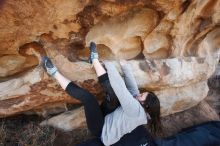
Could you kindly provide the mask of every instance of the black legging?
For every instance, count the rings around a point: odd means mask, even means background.
[[[93,95],[88,91],[80,87],[74,83],[72,82],[70,82],[67,86],[65,90],[70,96],[75,98],[81,101],[84,106],[85,113],[86,119],[87,124],[88,128],[94,136],[100,137],[104,123],[104,116],[109,113],[113,111],[120,105],[118,100],[110,84],[109,79],[107,73],[98,78],[100,83],[101,83],[105,91],[107,96],[106,97],[101,105],[101,109],[100,107],[94,95]]]

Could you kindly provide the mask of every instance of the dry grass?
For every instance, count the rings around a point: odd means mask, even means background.
[[[56,137],[56,135],[54,129],[47,127],[45,128],[38,126],[34,123],[29,123],[31,124],[27,124],[24,128],[24,130],[20,136],[20,134],[16,137],[18,137],[18,144],[22,145],[23,146],[27,146],[25,145],[32,146],[52,146],[54,141]]]
[[[21,116],[11,117],[13,118],[0,119],[0,146],[64,146],[62,145],[68,146],[72,146],[91,137],[91,136],[87,129],[85,128],[80,129],[69,132],[65,132],[56,130],[54,128],[48,127],[41,127],[39,124],[43,119],[37,116],[25,116],[19,115]]]
[[[0,124],[0,146],[53,146],[56,135],[55,129],[48,127],[40,127],[38,122],[42,121],[37,117],[31,117],[30,120],[28,116],[22,116],[20,117],[13,118],[7,119],[1,119]]]

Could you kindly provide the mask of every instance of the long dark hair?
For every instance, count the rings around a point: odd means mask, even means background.
[[[149,127],[151,132],[156,135],[161,132],[162,132],[162,129],[160,117],[160,102],[157,96],[152,92],[148,92],[147,98],[146,99],[143,103],[142,105],[145,110],[146,114],[149,114],[151,119],[147,121],[149,121]]]

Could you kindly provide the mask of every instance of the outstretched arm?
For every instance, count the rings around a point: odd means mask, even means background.
[[[132,72],[131,66],[127,63],[128,62],[124,60],[120,60],[120,64],[123,72],[124,73],[124,77],[125,83],[127,87],[127,88],[132,95],[134,97],[135,97],[140,94],[136,81]]]
[[[109,77],[110,82],[113,89],[118,98],[123,109],[126,114],[130,116],[134,116],[138,115],[139,112],[141,107],[140,103],[134,98],[133,97],[128,90],[124,82],[124,81],[117,70],[113,63],[107,62],[105,62],[105,66],[107,70]]]
[[[98,59],[93,59],[93,62],[92,63],[95,69],[97,76],[99,77],[104,74],[106,73],[106,71],[99,61]]]

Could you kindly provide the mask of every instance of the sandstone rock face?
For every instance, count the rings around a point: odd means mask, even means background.
[[[134,75],[139,85],[139,87],[148,89],[153,90],[159,90],[167,88],[187,86],[191,84],[206,80],[210,77],[215,70],[216,64],[218,60],[213,58],[207,57],[208,58],[192,57],[186,57],[184,58],[161,59],[157,60],[134,61],[136,60],[129,61],[134,71]]]
[[[170,47],[170,41],[169,36],[165,35],[167,34],[159,33],[153,33],[149,35],[148,36],[144,41],[144,47],[145,45],[144,51],[145,57],[148,58],[161,59],[169,57],[171,52],[170,49],[171,45]],[[159,40],[161,41],[158,41]]]
[[[48,120],[43,121],[41,124],[41,126],[45,126],[48,125],[61,129],[65,131],[70,131],[74,129],[81,128],[86,126],[86,120],[84,112],[84,108],[82,107],[75,110],[69,111],[68,111],[64,113],[54,117]]]
[[[179,16],[178,20],[175,24],[171,34],[172,34],[173,38],[174,54],[176,56],[180,55],[183,56],[192,56],[197,55],[199,47],[198,46],[200,43],[209,32],[213,30],[213,25],[215,28],[219,22],[216,21],[214,16],[219,13],[218,7],[220,6],[220,2],[217,0],[212,1],[210,0],[205,0],[203,1],[192,1],[192,2],[181,16]]]
[[[199,82],[191,85],[177,88],[171,88],[155,92],[159,99],[160,99],[161,107],[161,112],[162,116],[167,116],[167,115],[182,111],[183,111],[192,107],[196,105],[206,97],[208,93],[208,87],[206,81],[202,81],[204,82]]]
[[[69,97],[61,88],[55,80],[50,78],[43,70],[40,65],[41,57],[45,55],[49,56],[62,74],[84,88],[96,95],[98,99],[104,98],[101,86],[97,82],[97,78],[94,70],[86,61],[89,53],[88,46],[91,41],[98,43],[98,50],[101,60],[111,60],[121,71],[116,59],[129,59],[129,63],[132,67],[138,86],[144,90],[150,90],[155,92],[161,100],[161,109],[163,116],[185,110],[197,104],[204,99],[208,92],[207,79],[211,76],[215,69],[218,62],[217,58],[220,45],[220,33],[219,29],[220,19],[220,0],[184,0],[154,0],[150,1],[140,0],[131,1],[127,0],[122,1],[110,0],[99,1],[91,0],[69,0],[65,1],[59,0],[47,0],[43,1],[25,0],[16,1],[10,0],[4,0],[0,2],[0,28],[1,32],[0,39],[0,117],[4,117],[22,113],[30,114],[34,113],[46,115],[67,110],[66,103],[77,104],[80,102]]]
[[[86,42],[87,46],[92,41],[98,44],[102,44],[110,48],[110,49],[113,53],[113,54],[119,58],[123,58],[128,59],[133,58],[138,55],[141,51],[141,40],[154,29],[158,22],[158,15],[155,10],[149,9],[139,9],[137,10],[129,11],[118,16],[112,18],[104,22],[101,22],[95,25],[88,33],[86,37]]]
[[[204,56],[209,55],[211,56],[213,54],[218,53],[219,55],[220,51],[219,53],[220,39],[219,40],[220,36],[220,28],[217,28],[213,30],[209,33],[207,35],[200,44],[199,46],[198,53],[199,56]]]
[[[214,71],[217,60],[212,58],[201,58],[189,57],[185,58],[163,59],[151,61],[148,60],[144,61],[137,61],[133,60],[128,62],[134,71],[134,75],[140,88],[153,91],[157,94],[161,102],[161,111],[163,116],[187,109],[199,103],[203,99],[205,98],[208,92],[207,80]],[[5,116],[14,114],[29,110],[30,108],[37,109],[47,103],[58,103],[67,102],[72,103],[77,101],[70,98],[53,80],[45,79],[40,82],[41,76],[45,76],[42,72],[42,68],[39,67],[28,74],[16,79],[0,83],[1,87],[1,93],[2,105],[0,108],[0,115]],[[70,63],[66,58],[62,58],[62,56],[55,56],[54,62],[62,74],[63,74],[83,87],[88,89],[96,95],[99,95],[102,91],[99,85],[97,85],[97,78],[94,69],[92,69],[88,63],[80,62]],[[8,102],[10,102],[10,104],[3,105]],[[114,62],[116,66],[120,65]],[[66,70],[67,66],[69,70]]]
[[[74,22],[76,18],[76,14],[80,12],[89,2],[85,0],[81,1],[75,0],[73,1],[69,0],[64,3],[62,0],[56,1],[43,1],[39,2],[35,1],[25,1],[27,0],[15,1],[11,0],[7,1],[3,0],[0,11],[1,13],[0,19],[2,24],[0,24],[2,32],[1,31],[0,41],[1,45],[0,54],[17,54],[16,49],[20,46],[26,43],[34,41],[37,39],[36,37],[44,33],[48,33],[51,31],[55,34],[53,35],[62,38],[68,38],[68,33],[72,30],[76,31],[80,28],[79,24]]]

